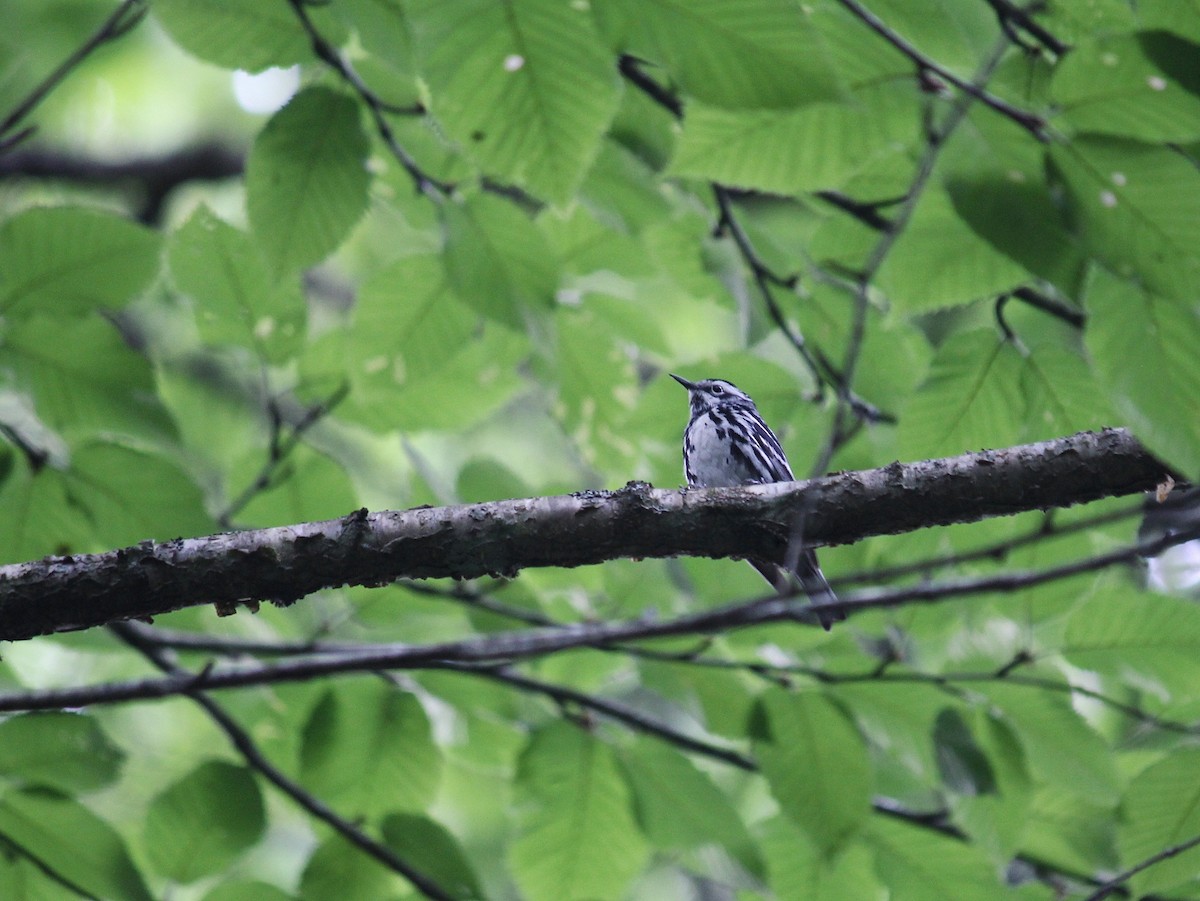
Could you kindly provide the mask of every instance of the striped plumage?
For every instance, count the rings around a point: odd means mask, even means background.
[[[718,378],[693,382],[672,373],[673,378],[689,391],[691,416],[684,433],[683,449],[684,471],[689,487],[724,487],[794,481],[793,473],[778,438],[762,419],[752,399],[730,382]],[[801,551],[795,572],[803,589],[813,602],[822,604],[836,602],[836,597],[820,569],[813,549],[805,547]],[[788,573],[776,564],[750,560],[757,570],[778,590],[782,592],[789,588]],[[828,629],[832,621],[844,619],[842,614],[822,613],[819,618],[824,628]]]

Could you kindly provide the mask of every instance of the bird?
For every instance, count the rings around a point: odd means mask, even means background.
[[[683,434],[684,475],[690,487],[726,487],[796,481],[779,439],[760,415],[752,398],[727,380],[713,378],[694,382],[672,373],[671,377],[689,392],[690,418]],[[801,549],[793,571],[811,602],[820,605],[837,603],[837,598],[820,568],[814,551],[806,546]],[[751,563],[781,595],[790,590],[788,571],[774,563],[750,559]],[[817,616],[824,629],[829,630],[833,622],[845,619],[844,611],[818,610]]]

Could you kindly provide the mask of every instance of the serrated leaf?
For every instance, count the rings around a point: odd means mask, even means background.
[[[110,213],[74,207],[31,208],[0,224],[0,313],[13,319],[40,313],[61,317],[107,307],[122,307],[146,287],[158,268],[159,238],[150,230]]]
[[[1187,142],[1200,139],[1200,97],[1196,97],[1197,81],[1194,65],[1200,46],[1166,32],[1146,32],[1103,36],[1075,46],[1054,69],[1050,96],[1061,108],[1060,118],[1077,131],[1123,136],[1147,142]]]
[[[564,204],[574,192],[597,151],[601,135],[617,110],[617,69],[595,33],[587,7],[550,0],[513,0],[502,5],[486,0],[417,0],[408,4],[409,20],[436,119],[489,176],[527,187],[534,195]]]
[[[288,66],[311,58],[311,45],[297,16],[284,4],[263,3],[258,0],[153,0],[153,12],[171,38],[186,50],[199,58],[226,68],[260,71],[271,66]]]
[[[979,687],[979,691],[993,701],[1021,742],[1031,773],[1042,783],[1072,792],[1093,804],[1114,804],[1118,788],[1117,774],[1112,753],[1100,736],[1088,725],[1062,696],[996,681]]]
[[[629,792],[607,747],[571,724],[560,722],[536,731],[521,758],[516,783],[517,809],[522,811],[519,835],[510,847],[509,862],[518,885],[530,901],[569,901],[620,896],[643,866],[648,850],[631,812]]]
[[[429,721],[417,698],[394,687],[372,682],[338,686],[325,692],[304,726],[300,760],[302,782],[315,793],[354,815],[374,817],[395,810],[424,810],[432,800],[441,778],[442,755],[433,740]]]
[[[0,723],[0,777],[23,785],[39,785],[72,792],[88,791],[107,785],[117,778],[125,754],[111,741],[94,717],[58,712],[20,714]]]
[[[449,202],[442,205],[441,212],[446,247],[444,257],[449,281],[458,297],[483,315],[518,330],[526,329],[528,318],[552,309],[558,278],[558,266],[550,246],[535,224],[517,206],[490,195],[474,195],[462,203]]]
[[[1186,473],[1200,473],[1200,356],[1195,352],[1200,343],[1200,314],[1193,299],[1182,300],[1151,293],[1135,283],[1122,281],[1096,270],[1090,281],[1085,302],[1090,317],[1084,338],[1095,369],[1116,410],[1153,452]]]
[[[996,790],[996,778],[987,757],[976,742],[961,714],[953,708],[945,708],[938,715],[934,725],[933,740],[935,757],[942,780],[953,791],[961,794],[972,795],[993,794]]]
[[[881,155],[901,152],[918,137],[913,91],[889,86],[857,94],[854,102],[812,104],[793,110],[724,109],[696,102],[688,105],[681,136],[669,169],[671,174],[700,177],[733,186],[785,194],[838,188]]]
[[[153,440],[172,437],[174,428],[155,395],[154,374],[147,357],[130,349],[112,323],[98,316],[66,319],[39,314],[13,323],[0,342],[0,381],[32,396],[36,413],[43,422],[69,439],[89,434],[118,435]]]
[[[1118,588],[1093,595],[1075,609],[1068,622],[1063,642],[1065,656],[1075,666],[1111,675],[1128,677],[1132,674],[1154,681],[1171,693],[1182,697],[1188,695],[1200,676],[1200,609],[1193,601]]]
[[[79,509],[68,496],[66,478],[61,471],[47,466],[33,473],[24,458],[20,458],[9,475],[0,486],[0,560],[13,563],[34,559],[51,553],[66,554],[91,550],[94,536],[89,524]]]
[[[903,458],[915,460],[962,453],[969,450],[1009,446],[1019,440],[1025,404],[1021,391],[1022,362],[1019,352],[992,330],[976,330],[951,337],[938,350],[931,364],[929,373],[901,417],[900,442]]]
[[[857,901],[885,901],[889,894],[875,877],[869,852],[861,846],[852,846],[832,860],[822,855],[805,833],[786,817],[777,815],[758,826],[757,832],[768,867],[768,881],[775,897],[784,901],[843,901],[848,898]]]
[[[398,875],[381,866],[340,835],[333,835],[317,846],[308,859],[300,878],[299,897],[306,901],[343,901],[348,898],[363,899],[389,899],[403,897],[403,883]]]
[[[782,108],[820,101],[841,99],[842,89],[822,38],[810,19],[811,12],[801,6],[762,0],[621,0],[597,5],[596,10],[603,31],[620,50],[662,64],[689,95],[708,103],[733,109]]]
[[[246,164],[247,209],[251,225],[276,273],[287,274],[322,260],[341,243],[365,210],[371,177],[365,166],[370,144],[361,126],[358,105],[350,98],[329,88],[315,87],[302,91],[268,121],[256,139]]]
[[[167,456],[117,443],[93,441],[74,450],[68,475],[71,501],[87,513],[101,542],[111,547],[129,545],[145,539],[163,540],[200,535],[213,531],[213,522],[206,512],[202,493],[196,484]]]
[[[187,883],[225,869],[258,842],[266,828],[263,802],[256,780],[246,768],[219,761],[209,761],[200,765],[158,794],[151,802],[146,815],[145,845],[149,859],[159,873],[175,881]]]
[[[766,734],[755,743],[755,754],[773,795],[786,815],[801,828],[824,856],[829,857],[845,847],[867,818],[870,794],[870,767],[862,737],[841,711],[819,693],[772,690],[761,696],[757,708],[766,725]]]
[[[648,838],[660,849],[689,850],[713,843],[738,859],[749,872],[761,872],[763,865],[758,852],[739,814],[725,794],[683,755],[659,743],[644,742],[622,759],[634,796],[638,820]]]
[[[1200,291],[1200,172],[1188,159],[1166,147],[1117,138],[1087,137],[1053,147],[1049,156],[1067,191],[1068,215],[1084,244],[1113,272],[1122,278],[1138,278],[1148,291],[1191,303]]]
[[[0,801],[0,834],[68,883],[97,898],[118,898],[130,901],[150,901],[151,897],[120,836],[109,824],[72,799],[45,790],[27,790],[7,793]]]
[[[402,858],[431,879],[455,899],[475,899],[484,897],[468,858],[454,836],[438,823],[423,816],[408,814],[393,814],[384,820],[381,828],[385,842]]]
[[[941,834],[934,830],[918,828],[884,817],[874,817],[871,822],[867,839],[874,848],[876,873],[888,887],[890,901],[942,901],[949,898],[970,898],[974,901],[999,901],[1012,897],[1001,884],[995,868],[976,846]]]
[[[278,360],[293,354],[303,339],[305,303],[297,284],[291,280],[275,281],[249,235],[221,220],[202,204],[172,237],[168,253],[168,260],[175,286],[192,300],[201,337],[210,343],[228,343],[257,348],[269,359]]]
[[[926,190],[906,227],[896,240],[878,275],[878,285],[901,312],[916,313],[961,305],[980,298],[1002,293],[1028,280],[1028,271],[976,233],[956,212],[945,189],[931,188]]]
[[[1134,778],[1124,796],[1118,837],[1123,868],[1134,867],[1172,847],[1186,843],[1200,834],[1200,750],[1184,748],[1148,767]],[[1192,849],[1159,861],[1149,868],[1133,876],[1132,883],[1137,897],[1170,893],[1177,886],[1195,879],[1200,869],[1200,847]]]

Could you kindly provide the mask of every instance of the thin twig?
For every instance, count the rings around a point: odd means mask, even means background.
[[[336,408],[349,392],[348,385],[342,385],[324,401],[310,406],[292,427],[286,438],[280,438],[284,419],[276,401],[267,404],[272,421],[271,436],[267,459],[255,477],[217,517],[218,524],[223,528],[232,528],[232,519],[262,491],[269,487],[278,469],[299,445],[305,433]]]
[[[1123,891],[1124,884],[1137,874],[1163,861],[1200,846],[1200,834],[1186,841],[1169,847],[1147,858],[1100,885],[1098,889],[1086,897],[1083,901],[1099,901],[1118,891]]]
[[[204,710],[209,717],[222,731],[250,766],[310,814],[328,825],[361,851],[404,877],[426,896],[437,901],[455,901],[454,895],[344,818],[281,771],[261,752],[248,733],[219,705],[198,688],[192,687],[181,692]],[[115,624],[111,630],[128,645],[138,651],[162,671],[176,677],[203,679],[203,674],[194,674],[174,663],[170,656],[150,642],[135,627],[128,624]]]
[[[837,451],[850,436],[849,414],[856,412],[849,401],[848,393],[853,386],[864,342],[872,284],[911,219],[928,184],[946,141],[964,119],[975,93],[967,92],[952,105],[941,128],[928,134],[926,145],[909,188],[893,219],[891,226],[876,243],[856,281],[855,304],[850,334],[840,370],[842,381],[838,403],[830,436],[811,469],[813,473],[825,473]],[[974,79],[977,84],[985,83],[998,64],[1007,46],[1002,40],[981,66]]]
[[[1016,107],[990,93],[975,83],[964,80],[923,53],[903,37],[889,27],[876,15],[856,0],[839,0],[843,6],[894,47],[906,56],[924,73],[931,73],[1021,126],[1042,142],[1049,141],[1044,129],[1046,122],[1042,117]]]
[[[142,20],[148,9],[146,0],[124,0],[87,40],[77,48],[52,72],[27,95],[0,123],[0,138],[7,138],[4,150],[18,143],[8,134],[52,92],[67,75],[95,50],[106,43],[121,38],[135,27]],[[32,129],[25,129],[18,138],[23,138],[32,133]]]
[[[332,44],[327,41],[313,22],[306,8],[306,0],[289,0],[294,12],[309,38],[316,56],[332,68],[355,92],[366,105],[371,115],[377,131],[392,154],[413,180],[419,191],[431,200],[439,201],[452,192],[453,186],[437,179],[425,172],[411,155],[399,142],[385,114],[398,112],[410,115],[424,114],[424,109],[419,106],[400,108],[384,102],[368,86]]]

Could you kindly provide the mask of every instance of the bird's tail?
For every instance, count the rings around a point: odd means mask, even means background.
[[[804,548],[799,555],[794,573],[812,604],[822,606],[838,603],[837,597],[820,568],[814,551],[810,548]],[[756,560],[749,560],[755,569],[782,595],[792,591],[792,586],[789,571],[773,563],[767,563]],[[820,609],[816,613],[819,622],[826,631],[830,630],[832,623],[846,620],[846,613],[840,609]]]

